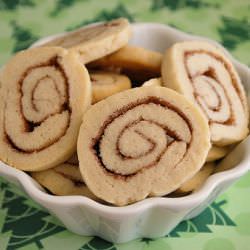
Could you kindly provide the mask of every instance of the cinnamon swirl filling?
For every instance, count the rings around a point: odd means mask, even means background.
[[[71,109],[69,100],[68,85],[67,77],[63,68],[58,58],[56,56],[46,63],[35,65],[26,70],[18,82],[16,90],[12,90],[15,94],[15,102],[6,101],[4,112],[4,126],[6,139],[15,150],[24,153],[38,152],[57,142],[60,138],[64,136],[70,124],[70,119]],[[55,122],[58,126],[56,131],[53,130]],[[44,128],[46,128],[46,136],[44,133]],[[13,119],[15,119],[15,123],[12,123]]]
[[[97,137],[92,140],[92,149],[95,153],[99,163],[107,173],[111,174],[114,178],[121,177],[127,178],[137,174],[145,168],[154,167],[168,151],[170,147],[181,146],[183,150],[175,164],[176,165],[186,154],[192,139],[192,125],[188,119],[178,108],[174,107],[169,103],[156,97],[150,96],[150,97],[131,103],[127,106],[115,112],[105,121],[103,126],[98,133]],[[172,124],[167,125],[162,122],[163,119],[150,115],[154,112],[160,112],[164,116],[172,116],[179,121],[179,131],[175,130],[174,125]],[[112,158],[115,157],[115,159],[110,159],[110,153],[112,153]]]
[[[234,89],[244,109],[244,97],[239,88],[233,73],[230,67],[227,63],[223,58],[219,56],[209,52],[200,50],[202,51],[189,51],[185,53],[185,66],[188,76],[193,88],[193,93],[194,97],[201,108],[208,118],[210,123],[219,123],[227,125],[231,125],[235,124],[235,120],[232,107],[232,103],[227,93],[228,89],[226,85],[222,79],[224,74],[224,76],[229,83]],[[207,63],[204,65],[199,64],[199,69],[194,69],[192,65],[196,64],[196,61],[204,61]],[[218,65],[215,68],[214,65]]]
[[[175,44],[166,51],[162,65],[162,77],[164,85],[178,91],[198,106],[206,117],[210,126],[211,134],[211,141],[218,146],[223,146],[231,144],[244,139],[248,133],[248,106],[245,92],[238,74],[233,65],[223,52],[219,49],[211,44],[205,42],[195,41],[187,41]]]
[[[164,195],[174,190],[199,169],[205,161],[210,145],[210,137],[208,125],[200,111],[182,96],[175,92],[166,88],[153,86],[130,89],[109,97],[93,106],[85,113],[78,140],[77,148],[81,173],[87,185],[96,196],[110,203],[118,205],[125,205],[142,199],[148,196],[155,196]]]
[[[41,47],[27,50],[19,53],[13,57],[5,67],[1,75],[2,88],[1,89],[2,98],[0,100],[0,156],[1,160],[12,166],[23,170],[32,171],[37,171],[52,168],[67,160],[76,150],[76,144],[78,133],[82,119],[82,115],[91,102],[91,88],[89,76],[87,70],[81,63],[75,53],[67,51],[58,47]]]

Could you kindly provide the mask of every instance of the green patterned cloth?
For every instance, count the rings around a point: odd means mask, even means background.
[[[107,1],[87,0],[58,0],[52,1],[46,0],[42,1],[34,0],[0,0],[0,65],[4,64],[12,54],[27,47],[36,40],[44,36],[73,29],[92,22],[112,19],[123,16],[134,22],[156,22],[165,23],[187,32],[209,37],[218,41],[228,48],[235,57],[245,64],[250,65],[250,0],[137,0],[111,0]],[[155,240],[143,238],[124,244],[113,244],[95,237],[84,237],[78,236],[66,230],[60,222],[31,200],[17,188],[0,178],[0,250],[9,249],[49,249],[71,250],[82,249],[90,250],[101,249],[113,250],[144,249],[155,250],[162,249],[167,250],[174,249],[233,250],[250,249],[250,204],[249,200],[250,188],[250,175],[249,173],[222,195],[201,214],[193,220],[184,221],[166,237]]]

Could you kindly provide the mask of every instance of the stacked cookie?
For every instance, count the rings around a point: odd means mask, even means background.
[[[31,176],[52,193],[58,195],[82,195],[101,202],[122,206],[144,199],[149,196],[182,195],[198,189],[216,168],[216,162],[230,151],[234,145],[245,138],[248,133],[248,107],[244,90],[237,73],[229,59],[216,47],[208,43],[195,41],[176,43],[163,54],[127,44],[132,34],[130,25],[127,20],[121,18],[110,22],[84,27],[30,49],[21,52],[14,56],[1,72],[0,127],[0,157],[2,161],[18,169],[30,172]]]

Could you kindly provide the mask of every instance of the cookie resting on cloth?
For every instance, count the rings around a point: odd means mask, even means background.
[[[0,118],[0,159],[4,162],[18,169],[29,171],[35,171],[48,169],[62,163],[70,157],[76,150],[76,145],[78,134],[82,119],[83,114],[90,105],[91,101],[91,86],[88,73],[84,66],[80,63],[75,53],[68,52],[64,49],[57,47],[42,47],[28,50],[21,52],[14,56],[4,68],[1,74],[1,81]]]
[[[132,34],[130,25],[127,19],[123,18],[119,18],[111,21],[83,27],[77,30],[68,33],[64,35],[41,44],[36,46],[58,46],[77,52],[80,57],[81,62],[85,64],[92,61],[103,57],[119,49],[127,44],[129,39]]]
[[[163,85],[167,87],[175,90],[182,94],[191,101],[197,105],[203,112],[207,118],[211,132],[211,140],[214,145],[221,146],[229,145],[244,139],[248,133],[248,126],[249,114],[246,95],[239,76],[233,65],[220,49],[210,43],[198,41],[188,41],[175,44],[167,50],[164,56],[162,64],[162,75]]]
[[[165,195],[175,190],[183,183],[194,175],[204,164],[210,145],[210,136],[209,129],[206,119],[196,107],[175,91],[162,87],[153,86],[130,89],[109,97],[94,105],[85,113],[79,135],[77,149],[81,172],[84,180],[91,191],[98,197],[110,203],[121,206],[141,200],[148,196],[160,196]]]

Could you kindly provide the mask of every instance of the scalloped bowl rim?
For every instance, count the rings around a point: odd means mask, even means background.
[[[116,216],[123,217],[138,213],[154,207],[165,207],[176,210],[179,210],[183,208],[191,208],[196,205],[200,204],[205,200],[206,200],[213,190],[223,182],[237,179],[248,172],[250,168],[247,163],[250,163],[250,153],[238,165],[231,169],[211,175],[206,181],[200,189],[195,192],[183,197],[150,197],[129,205],[121,207],[115,207],[102,204],[90,199],[90,198],[78,195],[70,196],[59,196],[51,195],[43,191],[42,187],[26,173],[20,170],[14,168],[0,161],[0,175],[10,177],[13,179],[17,179],[29,196],[42,205],[43,205],[43,202],[47,204],[53,204],[66,206],[73,205],[86,206],[98,212],[112,217]],[[224,49],[221,45],[214,41],[206,38],[188,34],[163,24],[153,23],[137,23],[132,25],[134,27],[132,28],[145,26],[153,28],[161,29],[165,32],[170,31],[177,33],[181,35],[190,37],[209,41]],[[34,43],[31,47],[34,47],[55,37],[63,35],[64,33],[54,35],[43,38]],[[249,68],[236,60],[226,52],[231,58],[234,64],[242,68],[242,70],[250,72]],[[245,140],[245,141],[250,139],[249,135]]]

